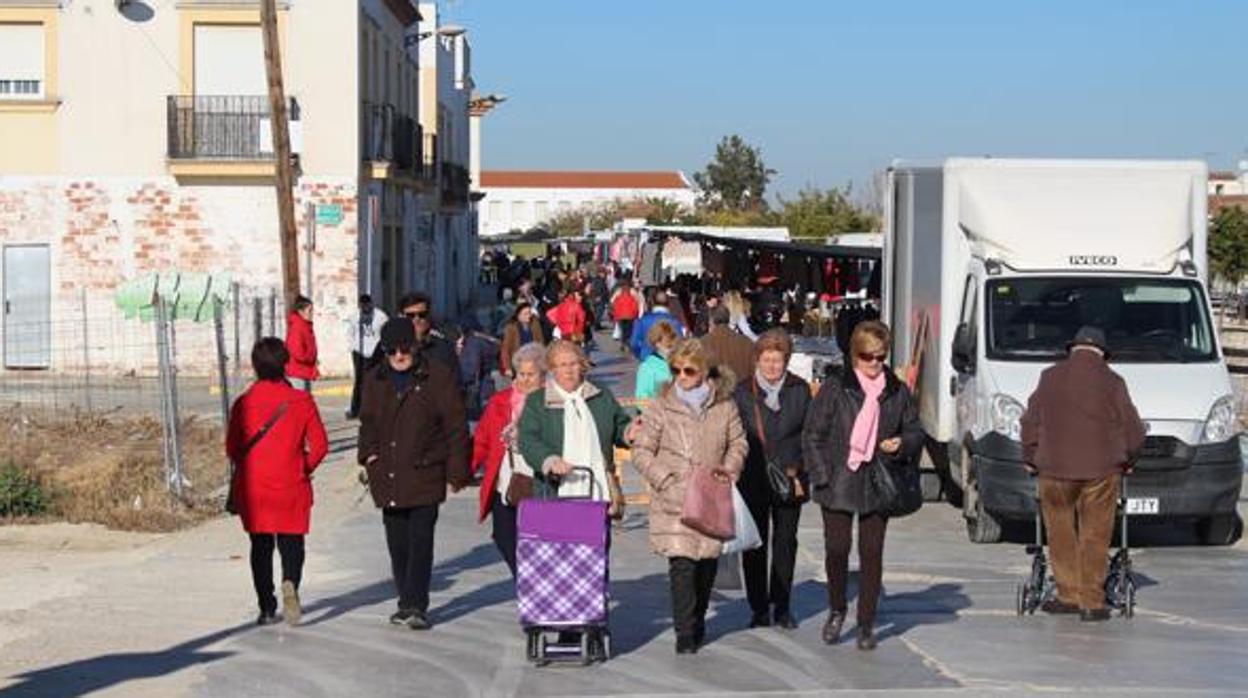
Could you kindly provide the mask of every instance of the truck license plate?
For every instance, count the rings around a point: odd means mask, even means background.
[[[1130,515],[1133,514],[1159,514],[1159,498],[1128,498],[1126,504],[1126,513]]]

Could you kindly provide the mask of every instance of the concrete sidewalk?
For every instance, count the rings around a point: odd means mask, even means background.
[[[1248,547],[1202,548],[1184,531],[1138,529],[1136,567],[1142,579],[1136,618],[1099,624],[1041,616],[1018,618],[1014,612],[1015,585],[1025,576],[1030,561],[1018,543],[986,546],[968,544],[959,512],[939,503],[889,525],[878,651],[861,654],[850,641],[828,648],[818,638],[826,607],[819,510],[807,505],[801,523],[794,607],[799,630],[746,629],[750,613],[741,592],[716,592],[710,613],[709,643],[697,656],[675,656],[665,561],[649,552],[644,511],[634,507],[612,537],[612,628],[616,658],[600,666],[535,668],[526,664],[510,578],[489,539],[489,526],[476,523],[476,490],[453,496],[441,511],[431,617],[437,627],[423,634],[388,625],[394,598],[380,517],[355,483],[349,423],[333,425],[340,454],[317,474],[317,498],[303,593],[306,610],[304,626],[255,628],[244,538],[234,521],[222,519],[195,530],[145,540],[90,560],[71,549],[24,559],[0,532],[0,571],[20,560],[25,574],[69,585],[50,596],[0,594],[0,628],[14,631],[0,652],[1,695],[8,696],[314,696],[761,695],[787,694],[984,695],[1099,693],[1124,696],[1248,694]],[[629,363],[598,358],[604,381],[625,381]]]

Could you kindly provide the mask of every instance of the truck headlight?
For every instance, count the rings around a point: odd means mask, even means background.
[[[1021,441],[1021,428],[1020,421],[1025,409],[1018,401],[1008,395],[998,394],[993,397],[991,402],[992,430],[1016,441]]]
[[[1235,406],[1234,396],[1228,395],[1220,398],[1214,402],[1204,426],[1203,434],[1205,443],[1215,443],[1225,441],[1230,438],[1238,432],[1238,423]]]

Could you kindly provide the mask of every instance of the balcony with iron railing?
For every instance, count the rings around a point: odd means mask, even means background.
[[[272,142],[272,122],[268,98],[264,96],[222,95],[171,95],[166,97],[167,117],[167,156],[174,173],[192,173],[191,169],[179,168],[184,165],[196,163],[219,166],[202,172],[207,173],[218,171],[224,174],[237,174],[253,171],[257,174],[271,174],[274,157]],[[298,153],[301,148],[301,116],[298,102],[291,97],[288,112],[292,153]]]
[[[409,116],[400,112],[393,105],[372,103],[364,101],[361,110],[361,137],[362,159],[372,165],[376,176],[386,177],[396,174],[418,175],[423,168],[423,154],[424,137],[422,127]]]
[[[444,162],[441,165],[441,200],[443,206],[452,207],[466,207],[469,201],[470,178],[468,170],[465,166],[456,163]]]

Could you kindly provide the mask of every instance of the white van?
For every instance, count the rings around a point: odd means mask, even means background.
[[[1206,287],[1206,166],[1203,162],[954,158],[935,163],[896,163],[889,173],[885,224],[883,301],[886,319],[895,332],[893,355],[917,377],[916,394],[932,460],[953,502],[960,499],[971,541],[999,541],[1003,521],[1032,519],[1035,511],[1035,485],[1022,468],[1019,419],[1043,369],[1065,356],[1065,346],[1080,325],[1095,325],[1107,333],[1112,368],[1123,376],[1150,434],[1129,484],[1129,514],[1197,522],[1204,542],[1215,544],[1234,542],[1242,525],[1235,513],[1242,477],[1235,398],[1214,328]]]

